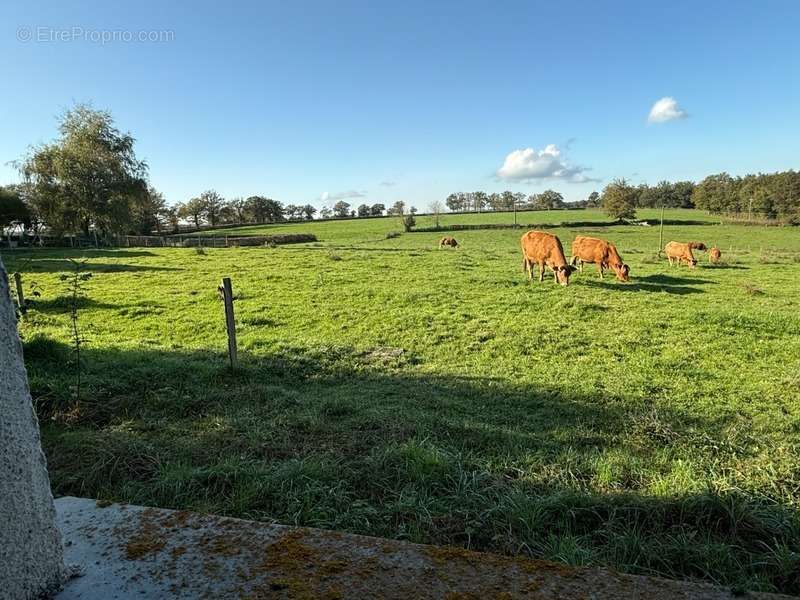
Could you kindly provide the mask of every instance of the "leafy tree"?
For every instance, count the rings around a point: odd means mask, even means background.
[[[384,204],[380,203],[375,203],[370,208],[370,212],[372,216],[382,216],[386,209]]]
[[[31,214],[23,199],[19,190],[12,186],[0,187],[0,228],[4,228],[9,226],[13,223],[18,223],[29,224],[31,219]]]
[[[333,216],[333,212],[329,206],[324,206],[320,211],[320,215],[322,219],[329,219]]]
[[[283,205],[279,202],[272,199],[261,196],[249,196],[245,202],[247,212],[251,219],[257,223],[278,222],[284,220],[283,209]]]
[[[533,208],[539,210],[545,210],[560,209],[565,206],[562,195],[554,190],[548,189],[541,193],[533,196]]]
[[[232,224],[237,222],[237,217],[236,212],[229,202],[224,202],[220,208],[218,214],[218,222],[225,224]]]
[[[162,215],[164,220],[166,224],[174,234],[179,231],[179,223],[180,219],[179,214],[179,209],[180,205],[171,207],[167,207],[163,210]]]
[[[357,212],[358,217],[366,217],[370,216],[371,213],[369,205],[363,204],[358,207]]]
[[[589,195],[586,202],[587,207],[598,207],[601,205],[600,198],[600,194],[596,191],[592,191]]]
[[[333,212],[336,217],[341,218],[345,218],[349,216],[350,204],[342,200],[335,203],[333,207]]]
[[[479,211],[483,210],[487,207],[488,203],[488,196],[486,192],[480,191],[471,193],[471,205],[474,206],[474,210]]]
[[[247,220],[247,208],[246,201],[239,196],[228,201],[227,204],[230,212],[233,216],[235,222],[240,223],[245,223]]]
[[[163,215],[166,205],[163,195],[150,185],[146,193],[137,198],[133,206],[133,230],[137,233],[145,235],[149,234],[155,230],[160,236],[163,220]]]
[[[308,204],[302,207],[302,211],[303,217],[307,220],[312,220],[317,210],[314,206]]]
[[[407,232],[411,231],[414,226],[416,225],[416,221],[414,215],[410,213],[406,215],[401,215],[401,221],[405,231]]]
[[[449,195],[445,201],[446,206],[452,211],[457,212],[466,210],[466,204],[465,199],[463,193],[454,193]]]
[[[283,211],[285,217],[290,220],[297,220],[298,218],[302,218],[302,207],[292,204],[288,204],[290,205],[286,205]]]
[[[719,174],[708,176],[695,186],[691,199],[697,208],[704,209],[714,213],[733,212],[740,212],[740,202],[739,189],[741,185],[740,181],[723,172]]]
[[[178,209],[178,216],[183,219],[191,220],[195,227],[199,229],[205,217],[206,211],[205,204],[199,197],[195,197],[180,205]]]
[[[203,207],[203,214],[212,227],[217,225],[220,219],[220,212],[225,203],[224,198],[215,191],[213,190],[207,190],[200,195],[200,200]]]
[[[403,215],[405,212],[405,207],[406,205],[404,201],[397,201],[387,212],[388,215]]]
[[[93,226],[96,230],[121,232],[129,228],[134,221],[135,203],[147,193],[147,164],[136,157],[134,150],[134,138],[128,133],[123,133],[116,128],[110,112],[94,110],[87,104],[77,104],[60,117],[59,136],[54,142],[36,147],[17,165],[25,181],[26,193],[32,207],[55,233],[81,229],[86,235]]]
[[[616,179],[603,190],[602,201],[602,205],[606,214],[617,220],[635,218],[637,193],[636,188],[629,185],[625,179]]]

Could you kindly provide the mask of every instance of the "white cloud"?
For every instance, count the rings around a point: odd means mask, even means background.
[[[687,118],[688,114],[680,107],[675,99],[671,97],[663,97],[654,103],[650,111],[648,118],[648,123],[660,123]]]
[[[502,179],[510,181],[530,181],[538,179],[559,179],[577,184],[593,180],[584,173],[590,170],[588,167],[572,166],[562,157],[562,153],[556,145],[550,144],[542,150],[535,150],[531,148],[520,149],[513,151],[506,156],[503,166],[497,172],[497,176]]]
[[[336,201],[357,198],[362,198],[366,196],[367,192],[365,191],[350,190],[345,192],[329,193],[327,190],[320,195],[320,202],[332,201]]]

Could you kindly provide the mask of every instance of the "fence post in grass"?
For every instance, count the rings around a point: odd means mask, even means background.
[[[228,351],[232,370],[237,367],[237,350],[233,301],[232,285],[230,277],[224,277],[218,289],[224,303],[225,316],[228,342]]]
[[[15,283],[16,288],[18,305],[20,313],[25,314],[26,312],[26,301],[25,301],[22,283],[22,278],[20,272],[15,272],[13,276]]]

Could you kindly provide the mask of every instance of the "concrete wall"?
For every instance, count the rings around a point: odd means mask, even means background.
[[[38,423],[32,404],[8,281],[4,265],[0,258],[0,599],[20,599],[35,598],[59,587],[64,576],[63,553],[60,533],[56,526],[54,507],[45,458],[41,447]]]

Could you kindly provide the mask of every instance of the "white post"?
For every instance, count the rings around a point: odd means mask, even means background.
[[[0,259],[0,371],[0,582],[0,598],[37,598],[55,591],[63,582],[65,574],[61,536],[56,524],[56,515],[45,460],[40,441],[38,421],[33,408],[7,275],[3,263]]]

